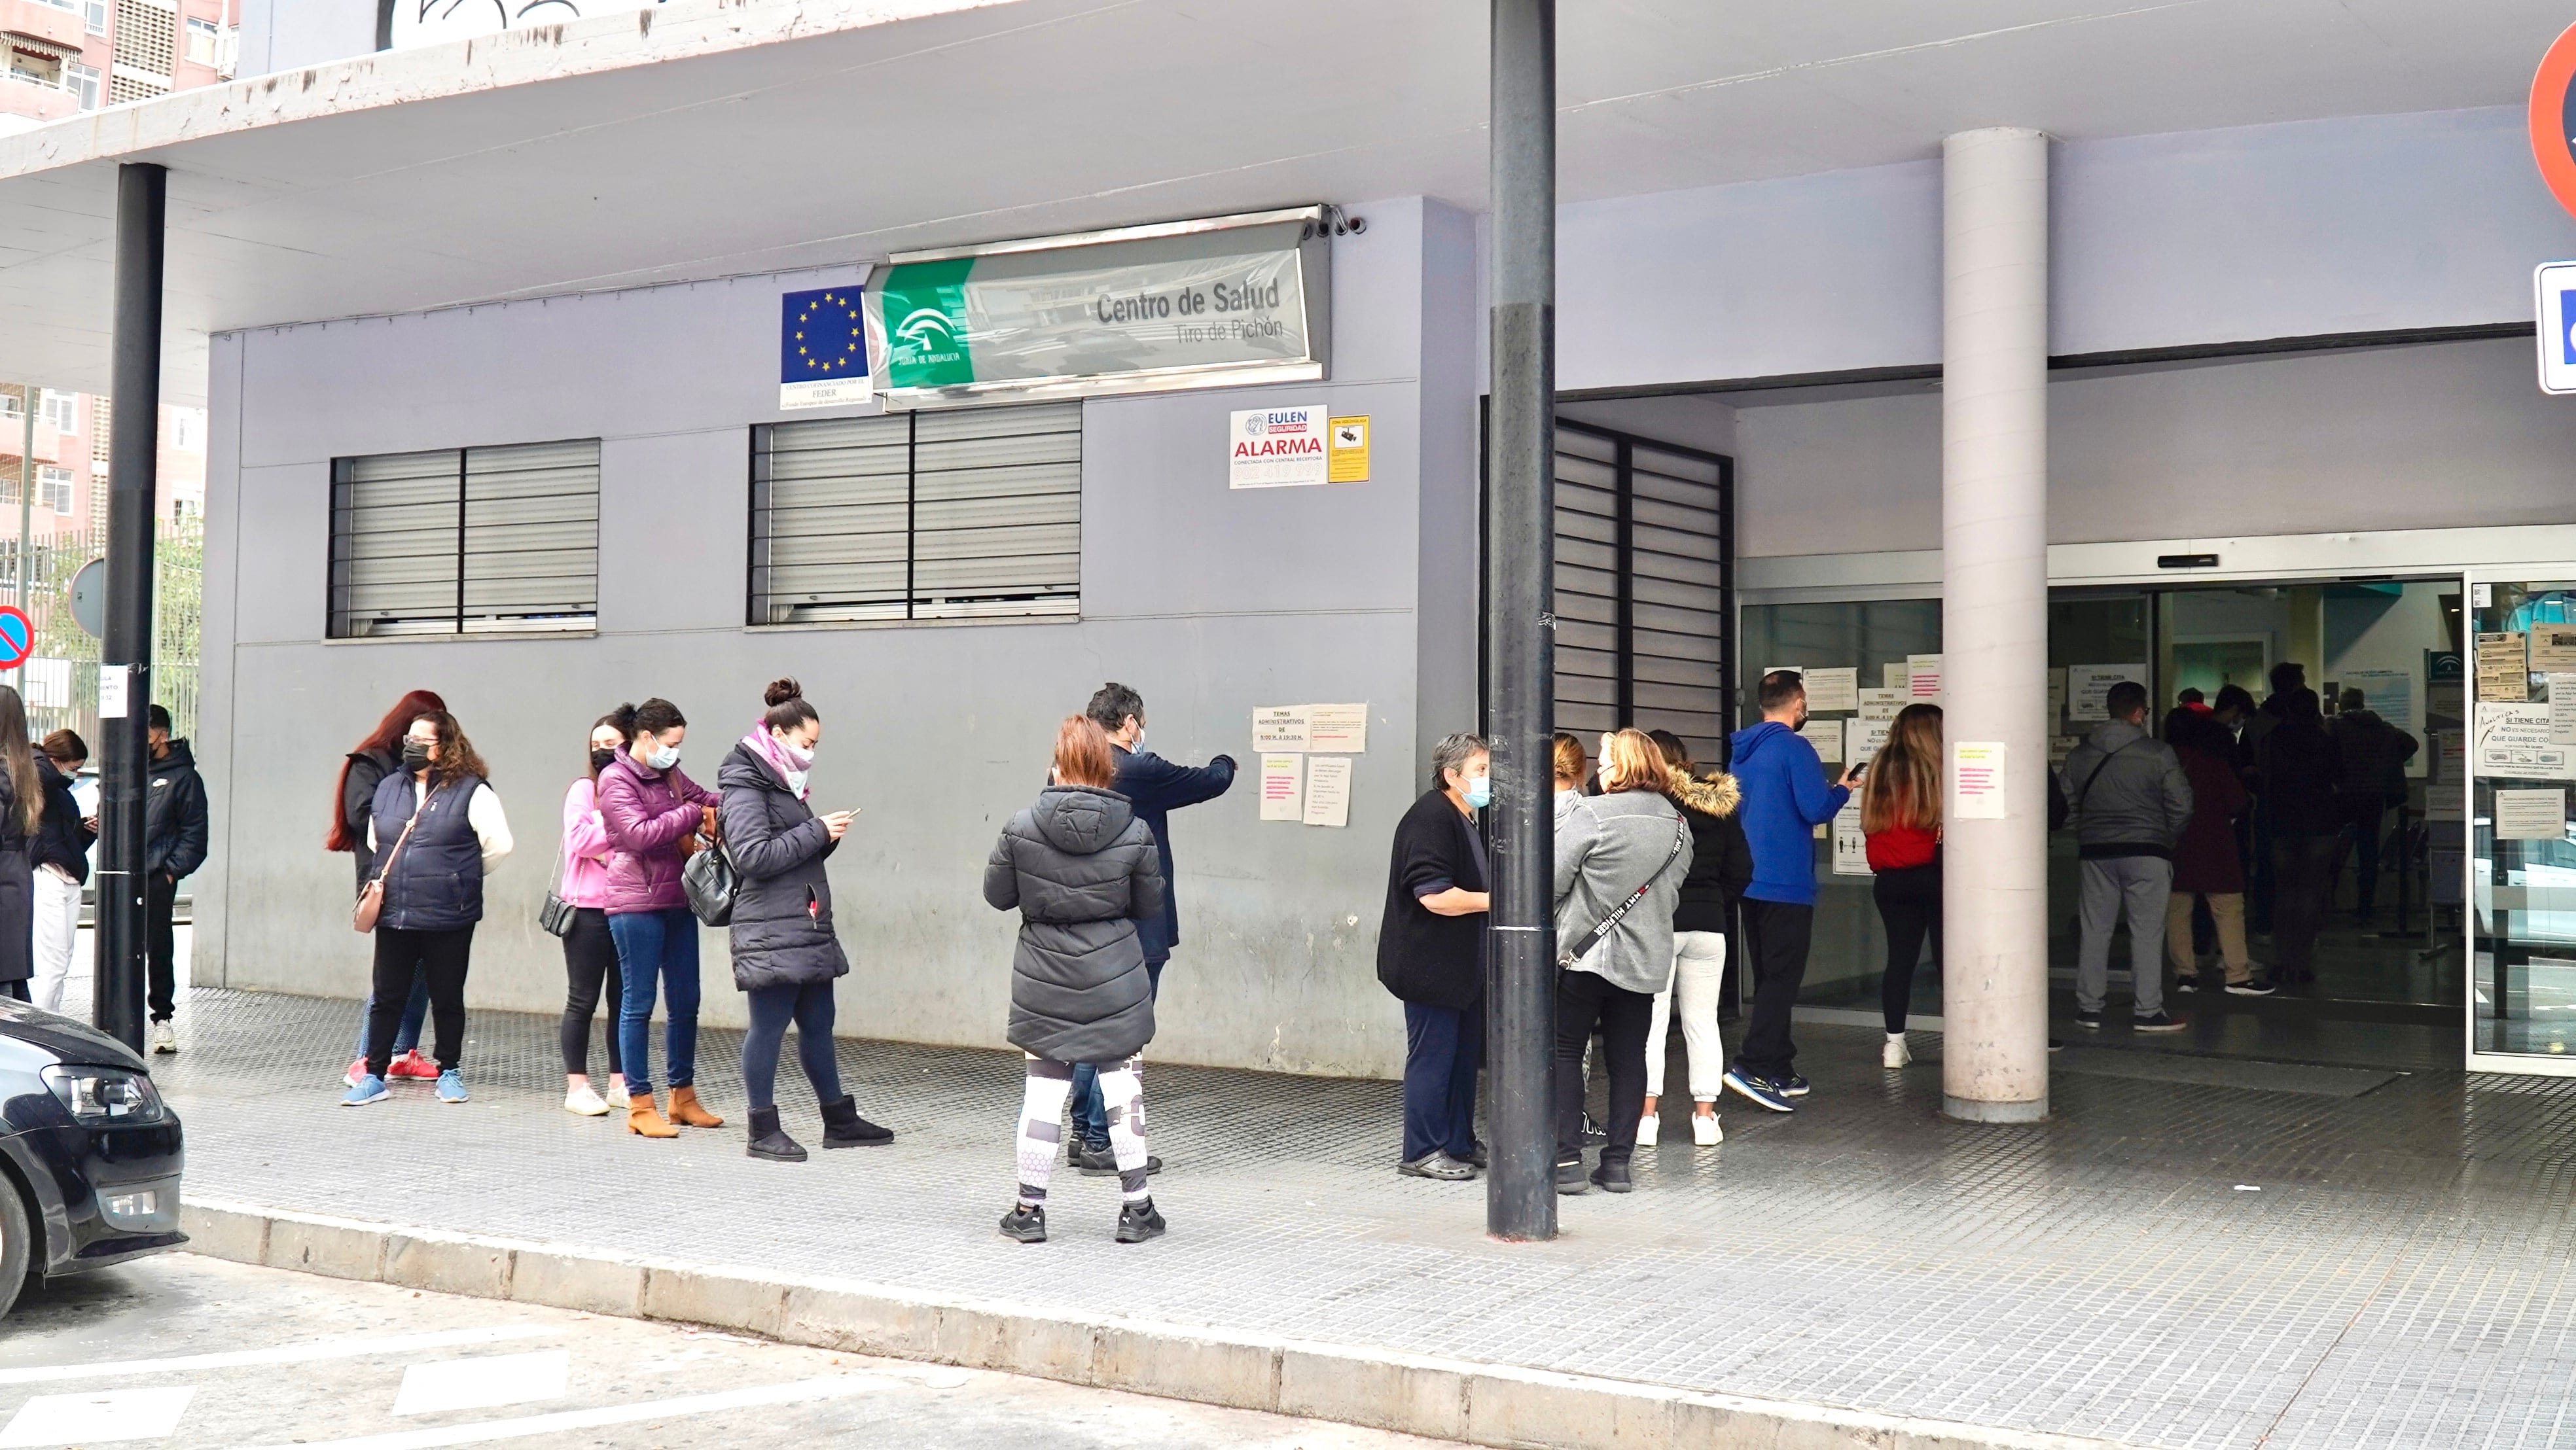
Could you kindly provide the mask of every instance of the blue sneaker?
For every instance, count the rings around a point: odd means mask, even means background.
[[[1811,1083],[1801,1075],[1792,1074],[1776,1084],[1783,1096],[1794,1099],[1806,1097],[1811,1091]]]
[[[341,1106],[359,1106],[370,1105],[387,1099],[390,1095],[384,1080],[376,1075],[362,1073],[340,1101]]]
[[[452,1068],[441,1072],[436,1082],[435,1093],[441,1103],[460,1104],[468,1101],[468,1094],[460,1073]]]
[[[1739,1068],[1730,1067],[1723,1076],[1725,1086],[1771,1111],[1782,1113],[1795,1112],[1794,1106],[1775,1083]]]

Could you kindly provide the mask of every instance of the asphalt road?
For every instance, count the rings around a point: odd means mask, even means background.
[[[1040,1380],[780,1345],[709,1331],[403,1290],[172,1254],[30,1290],[0,1330],[0,1450],[42,1446],[319,1447],[323,1450],[423,1450],[435,1446],[491,1444],[537,1450],[738,1450],[742,1447],[868,1446],[1152,1450],[1428,1450],[1438,1442],[1318,1422],[1068,1386]]]

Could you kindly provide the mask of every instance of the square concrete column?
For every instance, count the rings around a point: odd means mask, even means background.
[[[2001,128],[1959,133],[1945,140],[1943,431],[1943,697],[1945,737],[1951,757],[1944,849],[1944,1107],[1950,1117],[1987,1122],[2029,1122],[2048,1114],[2046,821],[2048,204],[2048,139],[2037,131]],[[2001,746],[2001,818],[1975,818],[1960,793],[1962,748]]]

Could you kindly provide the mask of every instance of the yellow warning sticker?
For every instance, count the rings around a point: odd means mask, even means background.
[[[1370,416],[1360,416],[1330,418],[1328,430],[1328,483],[1368,482],[1370,467]]]

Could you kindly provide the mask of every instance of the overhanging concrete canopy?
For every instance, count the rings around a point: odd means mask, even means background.
[[[677,0],[656,9],[288,72],[112,108],[0,139],[0,377],[105,390],[115,164],[147,159],[170,167],[167,398],[202,398],[205,336],[214,331],[869,259],[887,251],[1301,203],[1423,193],[1477,208],[1484,198],[1485,10],[1472,0]],[[2536,58],[2567,17],[2555,0],[2113,0],[1965,0],[1961,3],[1633,0],[1566,5],[1561,13],[1562,196],[1570,202],[1924,157],[1952,130],[2005,123],[2081,138],[2519,102]]]

